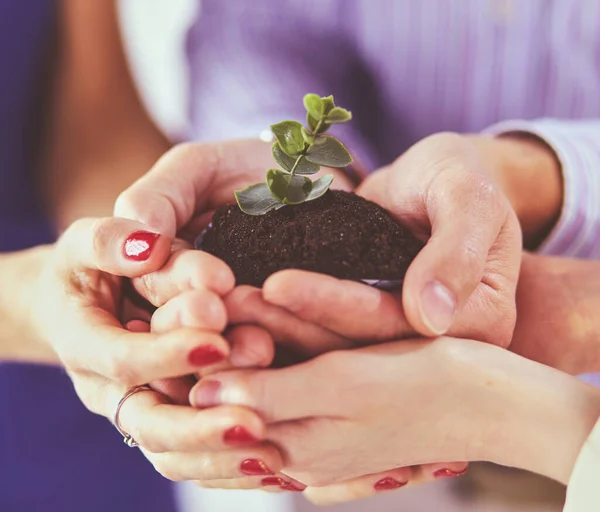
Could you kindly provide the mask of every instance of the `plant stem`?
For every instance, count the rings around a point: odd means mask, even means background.
[[[306,152],[311,146],[310,144],[298,157],[295,162],[290,171],[290,173],[292,177],[295,175],[295,171],[301,159],[305,156]],[[312,133],[316,136],[318,133],[321,126],[323,122],[323,119],[322,119],[318,121],[316,126]]]
[[[295,175],[295,171],[300,161],[304,156],[304,150],[296,160],[293,166],[290,171],[292,177]]]

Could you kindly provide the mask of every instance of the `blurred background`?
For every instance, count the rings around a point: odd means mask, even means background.
[[[188,113],[189,95],[187,69],[185,62],[185,45],[187,30],[203,6],[196,0],[119,0],[122,29],[130,65],[147,108],[158,125],[173,139],[186,139],[189,127]],[[447,480],[419,487],[411,488],[359,502],[326,508],[332,512],[363,512],[375,510],[387,512],[560,512],[564,501],[564,487],[535,475],[487,464],[473,464],[467,475],[455,480]],[[190,483],[176,484],[182,512],[230,512],[242,510],[246,512],[306,512],[318,510],[300,496],[288,494],[268,494],[261,491],[226,491],[201,489]]]

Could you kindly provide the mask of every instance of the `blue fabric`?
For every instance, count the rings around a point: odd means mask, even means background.
[[[0,512],[173,512],[175,508],[171,485],[159,475],[137,449],[128,448],[107,420],[89,413],[78,400],[70,381],[61,370],[47,367],[5,364],[0,366]],[[41,119],[38,108],[48,90],[44,69],[53,37],[56,3],[50,0],[0,0],[0,251],[5,252],[52,241],[53,231],[40,206],[34,183],[36,137]]]

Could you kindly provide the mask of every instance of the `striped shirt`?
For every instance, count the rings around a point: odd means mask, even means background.
[[[307,92],[335,95],[337,103],[353,111],[355,121],[338,132],[371,170],[391,161],[419,139],[439,131],[501,133],[517,129],[537,134],[554,149],[562,165],[565,188],[563,212],[556,226],[541,248],[541,252],[587,258],[600,258],[600,1],[594,0],[320,0],[203,0],[196,20],[189,32],[186,49],[190,67],[192,138],[203,140],[256,136],[275,120],[303,118],[302,96]]]

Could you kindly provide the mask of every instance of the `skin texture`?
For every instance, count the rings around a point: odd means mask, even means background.
[[[434,340],[411,340],[325,354],[303,364],[277,370],[252,370],[217,373],[197,384],[189,397],[198,406],[224,404],[249,406],[269,422],[267,437],[281,447],[285,455],[283,473],[312,486],[307,492],[316,501],[323,503],[368,496],[378,491],[372,487],[385,475],[393,474],[401,480],[407,476],[402,470],[362,476],[392,467],[406,467],[438,460],[485,460],[530,470],[566,483],[580,449],[600,414],[600,393],[572,377],[493,346],[467,340],[440,338]],[[327,488],[319,487],[353,478],[357,480]],[[302,400],[306,396],[316,396],[320,400]]]

